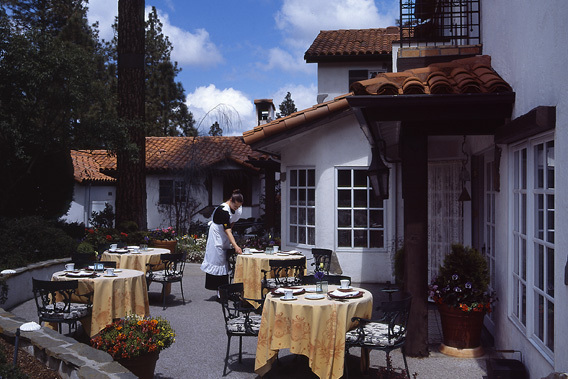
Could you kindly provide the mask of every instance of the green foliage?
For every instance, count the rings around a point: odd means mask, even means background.
[[[291,93],[287,91],[287,94],[285,98],[281,104],[279,105],[280,113],[277,113],[276,118],[286,117],[287,116],[295,112],[297,112],[297,109],[294,102],[291,97]]]
[[[489,280],[490,280],[487,262],[483,255],[475,249],[458,244],[453,244],[451,252],[447,254],[442,265],[440,267],[438,276],[434,279],[430,285],[430,295],[436,302],[459,308],[465,311],[477,311],[490,310],[490,305],[495,299],[493,294],[488,292]]]
[[[205,254],[207,239],[207,235],[203,234],[201,235],[185,235],[178,237],[177,242],[178,240],[177,247],[178,252],[185,252],[187,255],[187,262],[196,263],[200,263],[203,261]]]
[[[30,263],[51,259],[69,257],[76,250],[77,242],[63,231],[56,222],[43,219],[37,216],[33,216],[16,219],[0,218],[0,239],[2,242],[0,245],[0,269],[23,267]]]
[[[114,219],[115,217],[112,205],[105,203],[105,209],[99,212],[95,211],[91,212],[91,217],[88,222],[96,228],[112,228],[114,224]]]

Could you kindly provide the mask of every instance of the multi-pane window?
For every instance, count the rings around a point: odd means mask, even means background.
[[[497,192],[495,186],[494,180],[495,162],[492,160],[485,163],[484,202],[485,210],[484,215],[485,219],[484,224],[484,246],[483,250],[488,263],[488,265],[490,276],[490,290],[495,290],[496,272],[496,251],[495,247],[496,223],[495,201]],[[492,317],[493,313],[488,316]]]
[[[514,252],[514,266],[512,271],[514,298],[512,314],[526,328],[528,336],[534,338],[552,353],[554,349],[554,277],[555,201],[554,196],[555,176],[554,141],[537,142],[517,148],[513,153],[514,173],[513,199],[515,203],[514,210],[513,246]]]
[[[368,179],[366,169],[339,168],[336,170],[337,176],[337,244],[339,248],[383,248],[385,244],[384,221],[385,217],[383,203],[375,197]]]
[[[185,182],[181,181],[171,180],[159,180],[159,204],[167,205],[171,205],[177,203],[182,203],[186,201],[186,186]]]
[[[289,241],[293,244],[308,245],[315,246],[315,169],[307,169],[290,169],[289,174]]]

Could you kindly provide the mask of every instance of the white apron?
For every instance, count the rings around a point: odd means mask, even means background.
[[[230,249],[231,247],[230,242],[225,232],[225,230],[222,224],[216,224],[210,220],[209,225],[209,232],[206,246],[206,250],[204,260],[201,266],[201,270],[209,274],[217,276],[227,275],[229,271],[225,250]],[[224,203],[220,205],[230,214],[230,224],[231,224],[239,220],[242,214],[242,207],[239,207],[233,214],[228,204]],[[217,209],[217,207],[210,218],[212,219]]]

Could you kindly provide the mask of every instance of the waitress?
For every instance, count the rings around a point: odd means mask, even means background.
[[[242,250],[237,244],[232,233],[232,228],[235,222],[240,219],[242,212],[243,196],[239,189],[233,191],[230,199],[223,203],[214,210],[210,224],[204,260],[200,269],[206,273],[205,288],[211,290],[218,290],[219,285],[229,284],[229,269],[226,254],[226,249],[231,249],[231,244],[237,254],[241,254]]]

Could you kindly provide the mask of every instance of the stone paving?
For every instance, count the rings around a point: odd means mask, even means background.
[[[161,352],[156,368],[155,379],[200,378],[221,378],[222,376],[227,338],[225,333],[221,305],[214,300],[215,292],[204,289],[205,276],[199,269],[199,264],[187,264],[184,278],[184,291],[186,303],[182,303],[180,287],[178,283],[173,283],[171,295],[167,298],[167,310],[162,310],[160,297],[161,284],[152,284],[149,291],[151,316],[162,316],[170,321],[177,335],[173,346]],[[429,338],[431,354],[428,358],[408,358],[408,363],[411,374],[416,373],[418,378],[433,379],[482,378],[486,375],[485,364],[486,357],[468,359],[448,357],[438,352],[437,347],[441,340],[441,330],[437,311],[433,307],[429,312]],[[238,364],[238,338],[232,340],[227,378],[259,378],[254,372],[254,364],[256,345],[256,337],[244,337],[243,342],[243,362]],[[279,362],[275,363],[269,374],[269,378],[317,378],[309,369],[306,357],[290,353],[286,350],[279,353]],[[385,366],[385,357],[383,352],[371,352],[370,375],[364,375],[358,372],[358,349],[351,349],[352,356],[349,362],[349,378],[368,378],[375,377],[378,366]],[[30,300],[10,310],[15,315],[28,320],[37,322],[34,300]],[[383,295],[380,291],[381,285],[353,284],[370,290],[376,298]],[[394,367],[404,367],[400,351],[396,350],[391,355]]]

